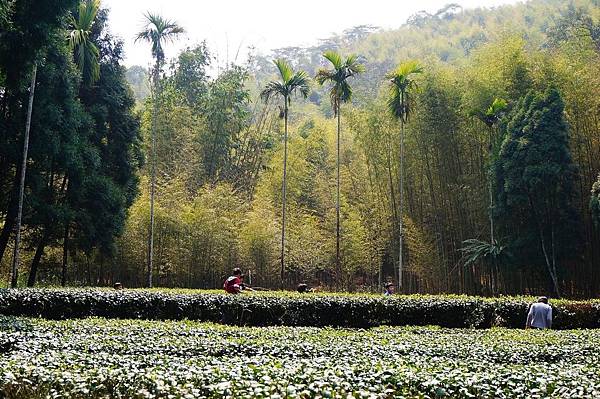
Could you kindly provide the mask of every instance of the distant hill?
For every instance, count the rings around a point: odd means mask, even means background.
[[[133,66],[127,69],[126,74],[126,78],[132,89],[134,93],[136,100],[140,102],[150,95],[149,79],[149,75],[147,70],[140,66]]]
[[[295,68],[305,69],[312,77],[320,67],[325,66],[322,55],[325,50],[334,49],[344,54],[357,53],[367,65],[367,72],[355,82],[355,99],[375,97],[385,75],[401,61],[414,58],[458,65],[475,50],[485,44],[503,37],[514,35],[523,36],[531,47],[540,47],[547,43],[549,31],[556,27],[562,17],[577,10],[600,21],[600,0],[530,0],[519,4],[488,8],[463,9],[460,5],[451,3],[434,13],[420,12],[413,15],[398,29],[386,30],[370,25],[357,26],[346,30],[340,34],[321,40],[313,46],[303,47],[287,47],[276,49],[269,53],[254,56],[250,68],[260,88],[276,71],[272,59],[281,58],[289,60]],[[127,69],[127,78],[139,102],[149,96],[148,71],[139,65]],[[319,105],[323,97],[323,90],[315,89],[308,100]]]
[[[311,47],[291,47],[276,49],[270,54],[256,57],[253,69],[259,84],[270,77],[275,71],[271,60],[280,57],[290,60],[295,67],[305,69],[312,77],[323,64],[322,52],[327,49],[336,49],[344,54],[356,53],[362,57],[367,65],[367,73],[355,82],[355,89],[358,97],[365,96],[371,97],[375,95],[385,74],[403,60],[415,58],[425,60],[434,60],[445,63],[458,64],[472,52],[484,44],[504,36],[517,35],[524,37],[531,47],[542,47],[547,41],[547,33],[556,26],[559,20],[568,13],[577,10],[600,20],[600,0],[532,0],[521,3],[491,8],[464,9],[457,4],[449,4],[433,14],[422,11],[412,16],[399,29],[385,30],[370,26],[359,26],[346,30],[342,34],[328,38]],[[319,103],[319,92],[312,96],[311,101]]]

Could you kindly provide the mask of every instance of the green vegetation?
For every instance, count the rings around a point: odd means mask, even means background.
[[[586,398],[599,396],[598,330],[576,331],[447,330],[435,328],[380,328],[368,330],[348,330],[274,327],[270,328],[238,328],[188,322],[157,322],[92,319],[63,322],[2,318],[0,340],[3,355],[0,359],[0,393],[7,398],[35,398],[56,397],[85,398],[118,397],[151,398],[181,397],[208,398],[234,397],[239,398],[387,398],[392,397],[429,398]]]
[[[110,16],[96,0],[35,6],[16,0],[0,2],[0,261],[3,275],[10,271],[10,249],[21,249],[18,283],[108,285],[120,280],[126,287],[157,286],[203,288],[218,288],[234,266],[242,267],[255,286],[292,288],[299,283],[351,291],[379,291],[383,282],[392,281],[405,293],[463,293],[478,295],[551,293],[555,296],[592,297],[598,294],[600,257],[597,190],[590,193],[600,170],[597,109],[600,105],[600,10],[595,0],[538,0],[490,9],[464,10],[452,4],[433,14],[418,13],[395,31],[359,26],[307,48],[283,48],[266,55],[255,54],[239,65],[219,65],[204,42],[186,49],[169,61],[163,49],[184,30],[177,22],[147,12],[147,25],[138,36],[138,44],[148,43],[154,63],[152,70],[121,67],[121,44],[105,29]],[[31,73],[34,64],[38,69],[28,157],[22,157]],[[20,164],[28,166],[23,193],[22,243],[15,246],[11,233],[18,224]],[[291,113],[285,83],[303,83]],[[259,98],[266,91],[282,95],[284,104]],[[137,96],[137,105],[124,81],[128,77]],[[317,83],[306,87],[309,75]]]
[[[17,217],[22,156],[28,100],[32,66],[37,65],[36,87],[31,116],[31,137],[29,141],[23,207],[23,241],[29,253],[22,258],[29,263],[27,284],[33,285],[37,280],[46,249],[50,247],[55,255],[55,276],[58,281],[67,282],[68,257],[78,252],[88,259],[93,255],[110,256],[114,253],[115,237],[122,233],[128,208],[137,194],[138,168],[142,158],[139,148],[139,121],[133,113],[134,101],[125,80],[124,70],[120,64],[122,56],[122,45],[106,31],[107,13],[99,10],[90,28],[90,17],[83,18],[86,26],[79,26],[74,55],[68,39],[75,30],[64,29],[69,18],[78,22],[77,11],[86,10],[94,2],[87,2],[80,7],[69,1],[36,3],[16,2],[9,31],[3,32],[0,44],[0,69],[6,78],[3,82],[0,145],[0,214],[2,218],[0,237],[0,255],[5,266],[8,262],[7,249]],[[75,64],[79,54],[85,53],[84,44],[98,50],[100,75],[94,85],[82,79],[82,71],[89,67],[92,77],[94,68],[87,62],[79,68]],[[17,274],[11,273],[16,280]]]
[[[457,328],[488,328],[496,326],[515,328],[523,328],[528,307],[534,298],[509,297],[490,299],[462,296],[401,296],[389,298],[378,295],[348,295],[316,294],[306,295],[277,292],[258,293],[238,296],[228,295],[221,292],[186,291],[104,290],[77,290],[39,290],[5,291],[0,294],[0,314],[55,319],[63,319],[89,317],[172,320],[188,319],[241,325],[264,326],[276,325],[301,326],[370,327],[384,325],[398,326],[413,325],[434,325]],[[554,317],[553,327],[557,329],[590,328],[600,328],[600,303],[596,301],[563,301],[552,301]]]
[[[286,60],[273,60],[278,69],[282,81],[273,81],[269,82],[261,93],[261,97],[266,103],[273,97],[282,97],[283,101],[284,135],[283,181],[282,184],[282,211],[281,256],[281,279],[283,284],[285,265],[285,229],[286,225],[285,221],[286,207],[287,171],[287,157],[289,108],[292,97],[298,93],[306,100],[309,93],[309,79],[304,71],[294,73],[293,69],[288,65]]]

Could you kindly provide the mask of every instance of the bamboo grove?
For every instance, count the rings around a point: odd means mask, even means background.
[[[147,26],[138,37],[138,45],[152,44],[153,70],[120,66],[121,43],[105,30],[111,16],[101,9],[88,37],[98,52],[98,74],[68,42],[69,21],[80,14],[77,3],[53,8],[53,20],[36,22],[52,29],[32,43],[24,43],[18,71],[9,58],[17,42],[6,38],[31,29],[26,22],[40,16],[27,1],[4,1],[0,9],[1,36],[0,95],[2,102],[0,200],[2,274],[9,280],[20,155],[25,125],[28,70],[37,61],[39,99],[33,102],[30,154],[23,213],[21,276],[31,276],[28,283],[106,285],[118,281],[129,287],[152,285],[214,289],[232,267],[243,267],[251,284],[269,288],[292,287],[300,281],[339,290],[378,290],[386,280],[400,285],[403,292],[448,292],[484,295],[543,293],[569,297],[597,296],[600,277],[600,7],[592,0],[568,1],[540,0],[492,9],[463,10],[452,4],[434,14],[418,13],[399,29],[387,31],[367,26],[356,27],[309,48],[282,48],[268,55],[253,54],[242,64],[222,63],[204,43],[187,48],[168,61],[161,46],[169,46],[185,28],[149,13]],[[67,87],[51,87],[57,80],[68,82]],[[122,88],[126,76],[133,91]]]

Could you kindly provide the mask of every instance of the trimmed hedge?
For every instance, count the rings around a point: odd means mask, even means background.
[[[521,329],[524,325],[529,304],[526,299],[505,297],[495,299],[460,296],[400,296],[396,297],[327,295],[310,294],[304,295],[291,295],[278,293],[239,295],[235,296],[213,293],[197,294],[134,290],[117,291],[94,289],[85,290],[75,289],[58,290],[52,289],[0,289],[0,315],[38,317],[55,320],[92,317],[161,320],[180,320],[184,319],[241,325],[262,326],[276,325],[297,326],[371,327],[382,325],[402,326],[407,325],[434,325],[451,328],[488,328],[496,326]],[[554,301],[554,329],[600,328],[600,301]]]

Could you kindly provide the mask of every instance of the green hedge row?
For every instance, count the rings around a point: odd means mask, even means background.
[[[487,328],[495,326],[523,328],[529,303],[526,299],[514,298],[486,299],[486,298],[446,296],[401,296],[395,297],[324,295],[307,294],[303,296],[278,294],[242,295],[237,296],[211,293],[194,294],[153,291],[137,291],[28,289],[20,290],[0,289],[0,314],[8,316],[40,317],[50,319],[63,319],[93,317],[132,319],[176,320],[188,319],[241,325],[262,326],[274,325],[305,326],[366,327],[384,325],[434,325],[453,328]],[[600,328],[600,301],[579,302],[557,301],[554,306],[554,327],[558,329]]]

